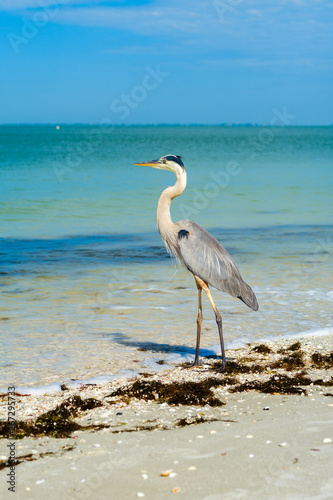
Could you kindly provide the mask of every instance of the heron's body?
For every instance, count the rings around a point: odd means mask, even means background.
[[[246,305],[254,310],[258,310],[258,305],[255,295],[250,287],[243,279],[236,265],[227,250],[208,232],[198,224],[190,220],[183,220],[173,223],[171,218],[170,207],[172,199],[182,194],[186,186],[186,170],[179,156],[167,155],[158,160],[140,164],[173,171],[177,179],[175,185],[169,187],[164,190],[159,198],[156,217],[158,230],[170,253],[180,260],[194,276],[199,294],[199,301],[197,325],[197,347],[194,365],[199,363],[199,350],[202,316],[201,293],[203,289],[207,294],[215,313],[219,331],[222,354],[222,369],[225,363],[225,357],[221,317],[214,303],[209,290],[209,285],[234,297],[241,299]]]

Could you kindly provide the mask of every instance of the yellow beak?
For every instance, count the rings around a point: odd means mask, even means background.
[[[140,163],[134,163],[134,165],[143,166],[147,166],[154,167],[158,166],[159,162],[159,160],[152,160],[152,161]]]

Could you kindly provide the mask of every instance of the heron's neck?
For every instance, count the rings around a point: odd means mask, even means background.
[[[176,183],[172,186],[166,188],[162,193],[158,201],[156,218],[157,222],[157,226],[160,234],[163,240],[168,244],[168,239],[171,235],[173,224],[171,217],[170,210],[171,201],[176,197],[182,194],[186,186],[187,177],[185,170],[180,173],[176,173],[177,178]]]

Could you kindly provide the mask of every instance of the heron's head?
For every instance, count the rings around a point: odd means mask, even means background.
[[[159,169],[168,170],[174,172],[176,175],[185,172],[185,167],[180,156],[170,154],[163,156],[159,159],[146,162],[139,163],[135,163],[135,165],[144,166],[148,166]]]

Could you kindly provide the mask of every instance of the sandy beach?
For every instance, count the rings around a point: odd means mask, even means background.
[[[177,497],[187,500],[333,500],[333,104],[332,24],[333,0],[248,1],[74,0],[0,0],[1,54],[2,58],[0,139],[0,500],[162,500]]]
[[[68,499],[96,498],[125,499],[139,498],[162,499],[174,496],[191,499],[328,499],[333,498],[333,481],[331,471],[333,456],[333,409],[331,337],[292,340],[250,345],[246,348],[227,352],[228,364],[224,374],[216,373],[217,359],[204,359],[200,367],[193,369],[178,367],[171,371],[142,376],[134,380],[119,380],[100,386],[86,386],[49,395],[16,395],[17,431],[16,439],[9,439],[7,423],[7,394],[2,394],[1,415],[1,498],[10,498],[6,483],[8,470],[8,443],[15,442],[16,461],[15,470],[15,496],[21,499],[63,498]]]

